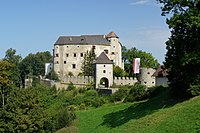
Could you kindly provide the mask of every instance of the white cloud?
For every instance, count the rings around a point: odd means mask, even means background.
[[[149,0],[136,0],[133,2],[128,4],[131,5],[144,5],[149,3]]]

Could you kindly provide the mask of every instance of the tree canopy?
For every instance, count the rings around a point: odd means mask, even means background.
[[[130,76],[132,76],[132,72],[133,60],[135,58],[140,58],[140,63],[141,67],[154,68],[158,68],[159,65],[158,60],[153,57],[151,53],[148,53],[141,50],[139,50],[134,47],[135,48],[128,49],[124,46],[123,45],[122,51],[122,55],[124,60],[124,64],[125,70],[129,75]]]
[[[186,96],[199,95],[199,92],[190,88],[198,88],[199,84],[200,78],[200,49],[200,1],[198,0],[157,0],[163,5],[162,10],[162,15],[169,15],[166,22],[171,30],[171,35],[169,39],[166,43],[167,52],[164,65],[169,69],[169,77],[170,84],[174,91],[174,94],[179,97],[182,96]]]

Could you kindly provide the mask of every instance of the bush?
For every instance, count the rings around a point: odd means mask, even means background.
[[[75,118],[76,120],[76,116],[75,112],[67,110],[69,109],[67,108],[63,108],[58,112],[57,116],[56,125],[56,129],[61,129],[62,128],[70,125]]]
[[[97,97],[98,96],[98,92],[95,90],[89,90],[85,93],[84,97]]]
[[[138,84],[136,84],[130,88],[129,94],[128,95],[125,100],[126,101],[130,102],[143,100],[148,98],[148,92],[146,86],[142,85],[137,83]]]
[[[192,96],[196,96],[200,95],[200,84],[196,85],[190,85],[190,88],[186,91]]]
[[[75,89],[76,88],[72,82],[71,81],[68,85],[67,90],[69,90],[70,91]]]
[[[86,109],[86,105],[83,103],[81,103],[79,107],[80,110],[85,110]]]
[[[73,126],[71,126],[64,128],[60,129],[57,131],[55,132],[58,133],[78,133],[78,131],[77,127]]]
[[[116,92],[112,94],[110,99],[111,101],[112,102],[121,101],[126,97],[127,97],[129,90],[127,86],[126,86],[122,88],[121,88]]]
[[[84,93],[88,90],[84,87],[80,87],[82,88],[78,88],[78,92],[80,93]]]
[[[156,86],[148,88],[148,90],[147,90],[149,95],[149,99],[150,98],[157,96],[163,92],[167,89],[169,89],[167,87],[159,86]]]

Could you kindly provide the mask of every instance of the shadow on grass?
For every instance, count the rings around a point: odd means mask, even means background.
[[[149,99],[148,101],[144,101],[136,103],[129,107],[123,110],[117,111],[118,112],[113,112],[109,114],[104,115],[103,118],[104,120],[101,126],[106,126],[110,128],[115,128],[124,124],[128,122],[129,120],[142,118],[143,117],[147,115],[149,115],[157,111],[162,108],[167,108],[172,106],[179,102],[181,102],[184,100],[175,100],[168,97],[168,95],[164,94],[157,97]]]

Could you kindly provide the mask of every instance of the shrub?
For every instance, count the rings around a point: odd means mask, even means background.
[[[84,97],[97,97],[98,96],[98,92],[95,90],[89,90],[85,93]]]
[[[85,110],[86,109],[86,105],[83,103],[81,103],[79,107],[80,110]]]
[[[157,96],[167,89],[169,89],[167,87],[159,86],[156,86],[148,88],[148,90],[147,90],[149,95],[149,99],[150,98]]]
[[[143,100],[147,98],[148,98],[148,91],[147,93],[146,89],[147,91],[146,86],[142,85],[137,83],[138,84],[136,84],[133,86],[131,88],[128,95],[125,100],[129,102],[138,101]]]
[[[58,133],[78,133],[78,131],[77,127],[73,126],[71,126],[64,128],[60,129],[57,131],[55,132]]]
[[[60,108],[62,109],[58,112],[57,116],[56,125],[56,129],[61,129],[62,128],[70,125],[75,118],[76,120],[76,116],[75,112],[67,110],[69,109],[67,108]]]
[[[187,92],[192,96],[195,96],[200,95],[200,84],[196,85],[190,85],[190,87]]]
[[[121,88],[116,92],[112,94],[110,100],[112,101],[110,102],[121,101],[126,97],[127,97],[129,90],[127,86],[126,86],[122,88]]]
[[[77,105],[69,105],[68,107],[69,111],[75,111],[77,107],[75,106]]]
[[[68,85],[67,90],[69,90],[70,91],[75,89],[76,88],[72,82],[71,81]]]
[[[88,90],[84,87],[82,87],[78,89],[78,92],[80,93],[84,93]]]

